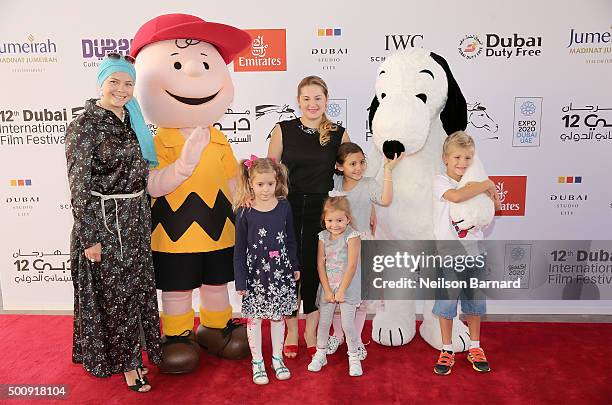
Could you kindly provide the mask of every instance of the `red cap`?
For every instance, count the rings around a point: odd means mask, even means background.
[[[251,44],[252,39],[247,32],[231,26],[219,23],[207,22],[198,17],[185,14],[167,14],[153,18],[140,27],[133,40],[130,53],[135,58],[142,48],[147,45],[156,42],[175,39],[194,39],[210,43],[216,47],[227,65],[234,59],[237,54]]]

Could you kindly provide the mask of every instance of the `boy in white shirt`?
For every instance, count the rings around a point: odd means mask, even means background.
[[[446,138],[443,147],[443,160],[447,170],[446,174],[440,174],[435,177],[433,186],[434,198],[434,233],[436,240],[459,240],[458,229],[452,222],[450,215],[450,202],[459,203],[468,200],[481,193],[486,193],[495,201],[496,210],[501,207],[494,183],[489,179],[479,182],[472,182],[461,188],[457,188],[459,182],[467,169],[471,165],[475,150],[475,144],[472,138],[463,131],[457,131]],[[486,311],[486,300],[469,299],[469,291],[462,290],[460,294],[462,312],[467,315],[467,319],[471,340],[468,352],[468,359],[477,372],[489,372],[490,368],[483,350],[480,346],[480,327],[481,317]],[[457,306],[458,300],[436,299],[432,312],[439,317],[443,346],[437,362],[434,368],[434,372],[439,375],[447,375],[451,373],[455,355],[452,350],[452,320],[457,314]],[[461,235],[462,240],[483,240],[483,234],[481,230]],[[453,273],[455,269],[442,269],[447,273]]]

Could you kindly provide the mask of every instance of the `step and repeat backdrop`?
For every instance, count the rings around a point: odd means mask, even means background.
[[[217,125],[228,137],[238,158],[266,154],[270,130],[276,122],[300,116],[296,103],[296,86],[301,78],[312,73],[323,77],[330,89],[328,116],[348,129],[351,138],[367,151],[371,145],[371,133],[367,124],[367,109],[373,96],[376,69],[389,53],[420,46],[445,56],[468,102],[469,132],[477,141],[477,149],[502,198],[503,210],[487,233],[488,239],[511,240],[546,239],[575,240],[612,239],[612,78],[612,4],[609,0],[537,1],[494,2],[482,0],[423,2],[400,0],[357,3],[349,0],[317,1],[290,5],[284,1],[188,2],[149,1],[146,5],[114,0],[91,7],[87,3],[66,1],[30,2],[4,0],[0,6],[0,189],[2,209],[0,240],[0,282],[3,310],[68,310],[72,308],[72,282],[70,277],[69,238],[72,220],[64,151],[64,134],[69,122],[83,110],[84,101],[99,94],[95,82],[97,64],[107,52],[128,53],[134,33],[142,23],[160,14],[179,12],[194,14],[206,20],[227,23],[248,30],[254,41],[229,67],[236,87],[235,101]],[[610,302],[603,301],[513,302],[491,302],[490,313],[612,313]]]

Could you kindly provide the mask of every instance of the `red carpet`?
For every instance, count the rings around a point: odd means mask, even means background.
[[[488,374],[478,374],[472,370],[463,353],[458,356],[452,374],[444,377],[434,375],[432,369],[438,353],[418,336],[406,346],[395,348],[382,347],[373,343],[368,345],[368,357],[363,363],[364,377],[349,377],[346,356],[339,353],[347,348],[343,345],[337,354],[328,357],[329,363],[320,373],[308,373],[305,349],[301,345],[299,358],[285,361],[294,376],[288,381],[278,382],[268,368],[271,383],[267,386],[255,386],[251,381],[250,360],[228,361],[204,354],[197,373],[183,376],[161,375],[152,367],[150,377],[154,390],[144,395],[130,392],[119,375],[104,379],[93,378],[79,366],[71,363],[71,334],[72,322],[70,316],[40,316],[0,315],[0,384],[68,384],[70,389],[68,401],[3,401],[10,403],[102,403],[106,404],[157,403],[195,404],[200,403],[303,403],[307,404],[346,403],[439,403],[550,404],[555,403],[612,404],[611,366],[612,324],[511,323],[489,322],[482,324],[483,343],[493,371]],[[264,324],[264,354],[268,364],[271,350],[267,324]],[[367,322],[364,336],[368,336],[371,322]]]

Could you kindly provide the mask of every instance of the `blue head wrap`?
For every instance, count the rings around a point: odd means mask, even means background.
[[[151,133],[145,122],[139,105],[135,97],[132,97],[129,102],[125,105],[129,113],[131,126],[137,137],[144,159],[148,161],[151,167],[157,167],[158,161]],[[98,68],[97,78],[97,82],[99,86],[113,73],[118,72],[124,72],[129,74],[135,82],[136,78],[136,73],[134,65],[128,62],[122,57],[118,59],[114,59],[106,57],[100,64]]]

